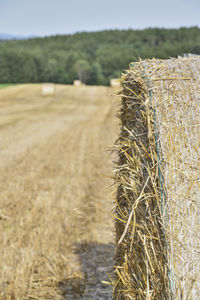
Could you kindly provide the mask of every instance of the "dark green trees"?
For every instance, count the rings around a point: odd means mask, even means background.
[[[127,68],[130,62],[136,60],[140,57],[144,59],[155,57],[164,59],[187,53],[193,53],[200,54],[200,30],[197,26],[190,28],[170,29],[150,28],[143,30],[117,30],[86,33],[79,33],[72,35],[60,35],[43,38],[35,38],[26,40],[0,41],[0,83],[50,82],[72,84],[74,79],[78,79],[87,84],[96,85],[108,85],[110,79],[118,77],[123,70]]]

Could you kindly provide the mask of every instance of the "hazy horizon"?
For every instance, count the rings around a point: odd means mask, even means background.
[[[43,35],[29,34],[31,35],[23,35],[12,33],[0,32],[0,36],[4,35],[9,37],[25,38],[25,39],[28,38],[45,37],[48,37],[58,35],[72,35],[80,33],[92,33],[104,31],[125,30],[123,31],[132,30],[142,30],[158,28],[159,29],[174,29],[187,28],[198,27],[200,30],[200,26],[190,26],[172,27],[158,27],[159,26],[155,27],[137,28],[109,28],[97,30],[92,31],[88,31],[86,30],[69,33],[55,33]]]
[[[148,28],[174,28],[200,26],[199,14],[200,8],[200,1],[196,0],[186,1],[188,0],[170,0],[162,3],[157,0],[148,1],[144,0],[138,2],[131,0],[125,0],[122,4],[121,1],[108,0],[97,1],[87,0],[83,1],[79,0],[73,2],[62,0],[28,0],[0,0],[0,33],[26,37],[31,36],[46,36],[59,34],[73,34],[79,32],[93,32],[105,30],[128,30],[126,29],[140,30]]]

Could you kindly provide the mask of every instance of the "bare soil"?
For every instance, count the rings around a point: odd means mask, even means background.
[[[0,274],[1,278],[0,289],[0,299],[111,299],[112,287],[101,281],[110,281],[108,274],[112,273],[114,250],[114,223],[110,214],[113,210],[112,183],[112,153],[108,151],[116,139],[117,127],[115,117],[116,109],[111,96],[112,89],[104,87],[77,87],[61,85],[57,85],[55,95],[47,97],[41,97],[41,85],[20,85],[0,90],[0,258]]]

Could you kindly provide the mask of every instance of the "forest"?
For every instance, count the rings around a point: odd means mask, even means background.
[[[154,28],[150,28],[142,30],[108,30],[97,32],[85,32],[67,35],[59,35],[41,38],[33,38],[21,40],[14,40],[8,41],[4,40],[0,40],[0,83],[27,83],[50,82],[65,84],[72,84],[74,79],[78,79],[89,85],[108,85],[111,78],[118,78],[123,70],[128,68],[129,63],[139,59],[152,58],[152,57],[164,59],[188,53],[200,54],[200,28],[195,27],[189,28],[170,29]]]

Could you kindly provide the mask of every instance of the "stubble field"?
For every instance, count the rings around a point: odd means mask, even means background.
[[[111,214],[114,202],[110,186],[113,182],[112,178],[112,164],[113,156],[109,150],[115,140],[117,132],[116,107],[111,96],[112,90],[107,87],[78,87],[57,85],[55,95],[48,97],[41,97],[41,85],[19,85],[0,90],[0,258],[0,274],[1,278],[0,289],[0,299],[75,299],[110,299],[112,287],[101,282],[110,280],[107,275],[112,269],[114,249],[114,228]]]

